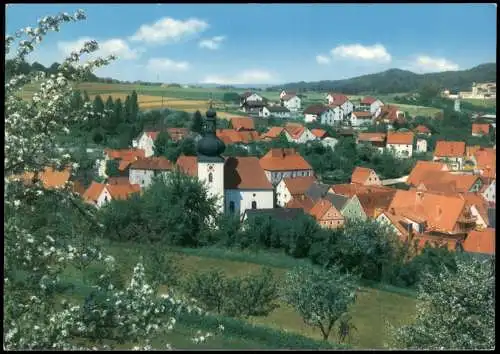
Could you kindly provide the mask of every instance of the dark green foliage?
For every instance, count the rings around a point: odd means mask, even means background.
[[[120,241],[141,240],[156,242],[160,241],[164,244],[189,247],[198,246],[200,237],[206,231],[209,219],[216,217],[217,213],[214,202],[214,198],[209,197],[203,185],[195,178],[176,172],[172,172],[165,178],[158,176],[144,192],[141,197],[133,197],[123,201],[112,201],[100,210],[102,221],[105,227],[107,237]]]
[[[113,160],[108,160],[106,163],[106,168],[105,172],[107,176],[112,177],[114,177],[121,176],[121,172],[119,170],[119,160],[115,159],[111,159]]]
[[[201,114],[200,111],[197,110],[194,114],[193,116],[193,120],[191,128],[191,131],[198,133],[202,133],[203,131],[203,119]]]
[[[169,135],[166,131],[161,131],[158,135],[154,143],[154,147],[153,148],[155,156],[164,156],[168,158],[167,153],[175,144],[171,139]]]
[[[212,271],[194,274],[183,283],[183,289],[190,296],[198,300],[203,308],[208,311],[233,317],[266,316],[277,307],[278,291],[277,284],[269,268],[263,268],[259,274],[251,274],[244,277],[239,277],[227,278],[223,272],[219,271]]]
[[[494,62],[477,66],[468,70],[443,72],[439,73],[417,74],[408,71],[397,69],[391,69],[380,73],[365,75],[349,79],[332,81],[328,80],[316,82],[304,82],[292,83],[270,88],[273,90],[296,90],[305,89],[312,91],[328,92],[329,91],[342,92],[346,94],[361,94],[366,93],[381,94],[418,91],[427,86],[437,86],[441,88],[452,87],[459,90],[469,90],[473,82],[492,82],[496,81],[496,66]]]
[[[239,103],[240,101],[240,96],[238,93],[234,92],[226,92],[228,93],[224,93],[222,101],[223,100],[224,102],[228,102]]]
[[[170,287],[175,286],[178,284],[180,276],[180,269],[177,264],[177,260],[168,249],[169,248],[156,244],[152,244],[143,251],[142,259],[144,263],[146,274],[147,282],[155,288],[161,285],[166,285]]]

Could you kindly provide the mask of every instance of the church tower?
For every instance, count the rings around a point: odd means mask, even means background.
[[[206,114],[205,124],[203,138],[199,140],[197,147],[198,165],[198,177],[200,181],[206,185],[209,195],[218,197],[218,208],[221,214],[224,210],[224,158],[220,156],[225,151],[225,145],[216,135],[216,113],[210,104],[210,107]]]

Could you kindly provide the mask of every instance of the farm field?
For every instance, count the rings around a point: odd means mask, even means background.
[[[218,112],[219,118],[226,118],[233,117],[235,114],[223,112],[223,104],[222,100],[225,93],[230,92],[243,93],[245,90],[240,89],[228,90],[213,88],[187,88],[171,87],[149,86],[134,84],[83,83],[75,85],[75,89],[86,91],[92,99],[97,95],[101,95],[104,101],[109,95],[115,99],[120,98],[123,102],[126,96],[130,94],[133,90],[137,91],[140,108],[145,110],[167,108],[182,110],[189,112],[193,112],[197,110],[204,111],[208,108],[208,101],[212,95],[214,102],[214,107]],[[398,104],[403,110],[414,116],[420,115],[433,117],[442,110],[436,108]],[[303,102],[303,106],[306,107],[311,104],[325,103],[325,93],[315,92],[306,92]],[[279,101],[279,91],[262,91],[258,93],[271,101]],[[386,103],[397,104],[393,98],[401,94],[376,95],[376,96]],[[27,85],[23,90],[22,97],[26,99],[30,99],[35,88],[31,85]],[[359,95],[346,95],[351,99],[359,99],[364,96]],[[242,112],[241,116],[246,116]]]
[[[401,293],[366,287],[362,287],[357,300],[350,310],[353,323],[357,328],[350,343],[353,347],[368,349],[382,349],[389,338],[389,334],[386,327],[387,322],[397,326],[408,322],[415,312],[416,299]],[[238,276],[259,271],[264,265],[256,263],[259,258],[276,258],[270,262],[278,261],[281,256],[275,257],[260,251],[254,261],[242,261],[248,256],[239,251],[230,251],[229,255],[230,259],[222,258],[225,251],[221,250],[215,254],[211,254],[211,250],[198,250],[183,249],[173,251],[183,276],[202,270],[219,269],[223,271],[229,276]],[[305,325],[294,309],[285,304],[280,304],[279,308],[275,310],[267,317],[254,317],[247,319],[249,323],[297,334],[317,340],[322,338],[320,331]],[[109,252],[121,263],[130,264],[129,270],[137,258],[137,248],[130,245],[113,243],[107,246]],[[301,262],[287,257],[282,264],[276,264],[270,267],[278,280],[282,278],[288,269]],[[334,345],[336,338],[336,333],[330,337],[330,342]],[[234,257],[243,257],[236,261]]]
[[[490,99],[486,100],[480,99],[464,99],[461,101],[467,102],[479,107],[492,108],[496,108],[496,99]]]

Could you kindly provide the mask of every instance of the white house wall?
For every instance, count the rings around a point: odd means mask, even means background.
[[[230,205],[233,201],[235,206],[234,213],[239,213],[242,217],[246,209],[252,209],[252,203],[254,200],[257,204],[257,209],[274,208],[274,190],[246,190],[226,189],[225,192],[225,209],[226,213],[230,213]]]

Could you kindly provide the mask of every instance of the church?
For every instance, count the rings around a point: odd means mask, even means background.
[[[268,209],[274,207],[274,190],[259,162],[257,157],[222,157],[226,145],[216,136],[216,112],[211,108],[206,112],[205,127],[203,137],[197,143],[197,156],[180,156],[176,164],[183,173],[195,176],[206,185],[209,195],[218,197],[218,208],[220,212],[238,214],[242,217],[247,209]]]

